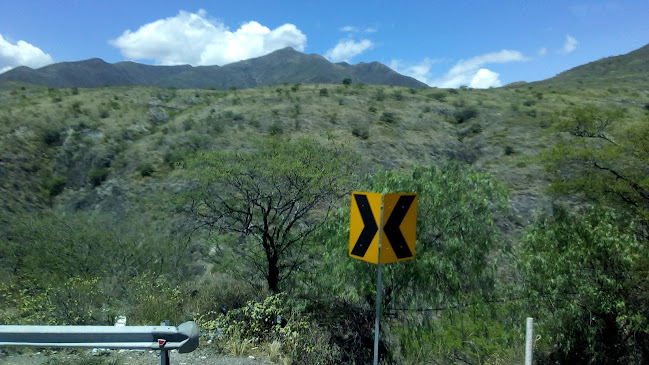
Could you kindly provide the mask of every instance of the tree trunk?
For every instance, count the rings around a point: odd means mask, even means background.
[[[268,289],[273,293],[278,293],[279,273],[278,259],[276,255],[272,255],[267,257],[268,261],[268,273],[267,277]]]

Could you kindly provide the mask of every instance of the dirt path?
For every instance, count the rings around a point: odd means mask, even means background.
[[[267,365],[274,364],[268,361],[254,358],[246,358],[224,357],[207,350],[198,349],[190,354],[182,354],[172,351],[170,355],[170,365],[191,365],[195,364],[208,365]],[[68,361],[81,359],[91,356],[91,350],[82,350],[75,354],[64,351],[54,353],[54,351],[28,353],[19,355],[11,352],[7,355],[0,355],[0,365],[35,365],[56,364],[64,364]],[[122,350],[114,350],[105,355],[100,355],[106,365],[156,365],[161,364],[158,351]]]

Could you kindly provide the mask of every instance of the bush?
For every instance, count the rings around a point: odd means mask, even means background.
[[[353,127],[352,132],[352,134],[356,137],[366,140],[369,138],[369,129],[366,127],[360,127],[356,126],[358,127]]]
[[[110,170],[108,167],[103,167],[101,168],[95,168],[90,170],[87,175],[88,178],[93,187],[99,186],[100,185],[105,181]]]
[[[385,100],[385,94],[383,88],[379,88],[375,96],[376,101],[381,101]]]
[[[275,123],[273,123],[269,128],[269,134],[272,136],[283,134],[283,128],[281,124],[282,123],[277,122]]]
[[[478,112],[476,108],[472,107],[465,107],[459,110],[458,110],[454,113],[454,117],[457,123],[463,123],[467,121],[472,118],[475,118],[478,114]]]
[[[329,96],[329,93],[327,88],[321,88],[319,91],[319,95],[324,97]]]
[[[446,100],[446,93],[439,91],[441,92],[436,92],[429,95],[429,97],[430,97],[440,102],[445,102]]]
[[[51,127],[47,127],[43,132],[42,136],[43,142],[49,146],[57,146],[61,144],[61,131],[57,128]]]
[[[383,112],[380,118],[380,120],[386,123],[392,124],[396,122],[397,120],[397,118],[395,114],[391,112]]]
[[[249,301],[246,306],[230,311],[225,314],[211,312],[196,315],[196,321],[200,328],[206,332],[208,337],[216,337],[215,345],[220,346],[228,352],[238,356],[244,355],[253,347],[265,347],[281,351],[288,359],[287,363],[302,364],[334,364],[341,363],[341,351],[333,342],[331,334],[308,317],[297,310],[284,293],[269,296],[262,301]]]
[[[67,176],[55,175],[46,181],[44,185],[45,190],[47,195],[53,197],[62,193],[66,185],[67,181]]]
[[[139,165],[137,169],[141,176],[144,177],[151,176],[155,171],[155,169],[151,163],[147,162]]]

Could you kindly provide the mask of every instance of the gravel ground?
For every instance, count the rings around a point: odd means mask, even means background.
[[[180,354],[174,351],[170,352],[170,365],[191,365],[195,364],[208,365],[264,365],[274,364],[268,361],[254,358],[245,358],[225,357],[215,354],[208,350],[198,349],[193,352],[185,354]],[[57,364],[68,360],[81,359],[88,356],[92,356],[90,350],[83,350],[72,353],[65,351],[55,351],[49,350],[45,352],[40,352],[36,351],[23,354],[16,354],[11,351],[7,354],[0,353],[0,364],[5,365],[45,365],[49,360],[53,364]],[[106,360],[105,364],[111,364],[112,360],[117,360],[116,364],[121,365],[155,365],[160,364],[159,352],[155,351],[127,350],[112,350],[109,354],[99,355]]]

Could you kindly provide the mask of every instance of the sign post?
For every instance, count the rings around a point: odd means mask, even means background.
[[[385,194],[362,192],[352,192],[349,255],[354,258],[377,264],[377,284],[374,347],[374,365],[378,365],[378,356],[380,309],[382,286],[382,264],[413,259],[415,254],[417,197],[416,193],[392,194]]]

